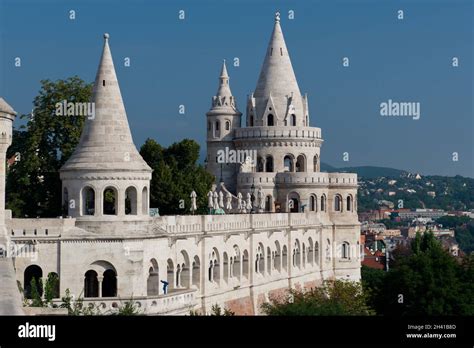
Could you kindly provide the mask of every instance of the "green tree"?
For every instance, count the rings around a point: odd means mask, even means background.
[[[14,217],[55,217],[62,214],[61,189],[61,182],[59,178],[59,169],[71,155],[79,140],[85,120],[83,116],[56,116],[56,104],[64,101],[71,102],[89,102],[92,92],[92,85],[86,83],[76,76],[63,80],[51,81],[42,79],[39,94],[34,98],[32,115],[28,114],[22,115],[20,119],[27,120],[26,124],[14,131],[12,145],[6,154],[10,157],[19,153],[18,161],[10,167],[7,177],[6,190],[7,208],[12,210]]]
[[[387,315],[472,315],[472,303],[474,299],[474,294],[472,285],[474,281],[472,269],[472,261],[462,265],[452,256],[446,252],[435,238],[432,233],[426,233],[421,236],[417,235],[411,246],[411,255],[397,262],[397,266],[388,272],[379,295],[377,312]]]
[[[59,278],[57,274],[53,273],[49,273],[47,279],[45,283],[44,296],[46,304],[47,303],[51,303],[53,299],[58,298],[59,296]]]
[[[36,278],[32,278],[30,282],[30,294],[28,294],[31,299],[31,303],[30,306],[33,307],[43,307],[44,305],[42,298],[42,292],[43,286],[41,278],[38,278],[38,282],[37,283]]]
[[[141,148],[140,153],[144,159],[153,170],[152,180],[150,186],[150,203],[151,207],[158,207],[161,215],[174,214],[190,214],[190,195],[193,190],[197,193],[197,202],[198,208],[197,213],[207,213],[207,194],[210,189],[213,182],[213,177],[206,171],[204,167],[198,164],[200,146],[193,140],[185,139],[166,148],[164,148],[152,139],[147,139]]]
[[[368,295],[364,290],[361,284],[357,282],[338,280],[332,281],[325,281],[321,287],[311,289],[306,291],[302,290],[294,289],[289,290],[287,295],[284,299],[276,298],[271,299],[270,302],[262,304],[262,309],[265,314],[270,315],[293,316],[335,316],[340,315],[344,316],[355,315],[374,315],[373,310],[367,305],[368,301]]]
[[[383,270],[371,268],[364,265],[362,265],[361,270],[361,282],[364,290],[368,295],[368,303],[371,308],[377,308],[381,305],[377,302],[381,297],[381,292],[382,292],[386,274],[388,273]]]

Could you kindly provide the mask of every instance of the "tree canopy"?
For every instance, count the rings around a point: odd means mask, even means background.
[[[211,188],[214,178],[198,163],[200,146],[194,140],[186,139],[173,144],[167,148],[162,147],[154,139],[147,139],[141,148],[140,153],[144,159],[153,170],[152,178],[150,188],[150,206],[159,208],[160,214],[164,215],[171,214],[190,214],[190,195],[193,190],[197,193],[197,202],[198,208],[197,213],[207,213],[207,194]]]
[[[340,315],[344,316],[355,315],[370,315],[374,314],[373,310],[367,305],[368,298],[367,294],[363,289],[360,283],[356,282],[340,280],[329,280],[324,282],[322,286],[306,290],[291,289],[283,299],[279,298],[272,298],[269,302],[262,304],[262,309],[265,314],[270,315],[295,316],[333,316]]]
[[[375,294],[379,298],[373,301],[377,304],[377,312],[386,315],[474,315],[474,262],[472,256],[466,257],[462,263],[445,251],[438,240],[430,233],[426,233],[422,236],[418,234],[412,243],[410,255],[400,260],[396,264],[385,276],[382,284]]]
[[[21,119],[26,120],[26,124],[14,131],[12,144],[7,152],[8,159],[15,155],[17,161],[10,167],[7,178],[6,193],[7,209],[11,209],[14,217],[55,217],[62,214],[61,199],[61,182],[59,178],[59,170],[73,152],[79,140],[85,120],[84,116],[56,116],[56,104],[64,101],[71,102],[88,102],[92,94],[92,85],[86,83],[76,76],[63,80],[42,80],[40,91],[34,99],[32,114],[25,114],[20,116]]]

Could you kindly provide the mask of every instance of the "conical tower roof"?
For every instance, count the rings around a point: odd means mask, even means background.
[[[87,118],[79,143],[72,155],[60,170],[62,171],[84,170],[99,171],[141,171],[152,172],[150,168],[138,152],[133,142],[113,62],[108,40],[110,35],[104,33],[104,46],[93,89],[93,93],[91,102],[95,104],[95,115]]]
[[[1,97],[0,98],[0,112],[2,112],[11,115],[15,115],[17,114],[15,110]]]
[[[293,93],[296,97],[301,95],[284,38],[280,24],[280,14],[276,12],[274,27],[260,74],[254,94],[255,98],[264,97],[270,97],[270,92],[273,97],[280,97],[289,96]]]
[[[221,70],[219,77],[219,84],[218,89],[216,95],[212,99],[212,103],[211,108],[207,115],[222,114],[241,114],[237,108],[235,99],[232,94],[230,87],[229,80],[230,79],[227,70],[225,60],[224,60],[222,65]]]

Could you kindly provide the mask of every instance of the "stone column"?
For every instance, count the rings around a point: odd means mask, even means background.
[[[102,290],[103,276],[98,276],[98,296],[96,297],[102,297]]]

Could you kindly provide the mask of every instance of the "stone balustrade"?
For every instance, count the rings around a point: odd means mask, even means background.
[[[255,138],[260,141],[268,139],[303,139],[312,140],[316,139],[321,140],[321,129],[314,127],[297,127],[269,126],[258,126],[254,127],[249,127],[239,128],[235,130],[234,140],[244,139],[248,139]]]
[[[282,172],[278,173],[274,172],[258,172],[244,173],[238,173],[238,181],[241,185],[250,184],[256,184],[254,185],[271,183],[278,184],[306,184],[326,186],[353,186],[357,185],[357,174],[351,173],[337,173],[315,172]]]

